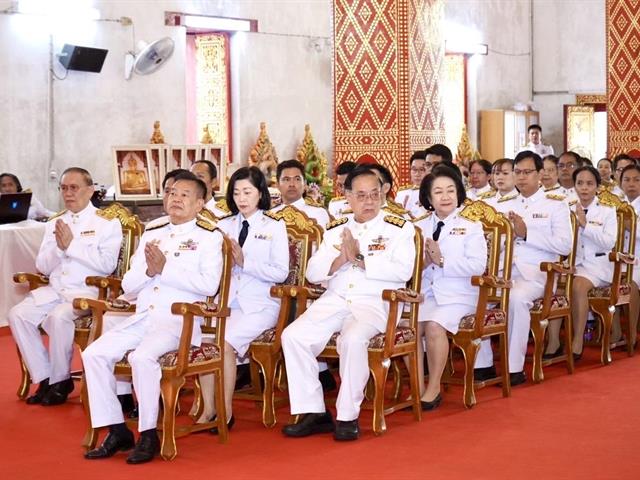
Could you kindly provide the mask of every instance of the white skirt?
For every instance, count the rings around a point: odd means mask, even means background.
[[[267,307],[261,311],[254,313],[243,313],[242,308],[231,308],[231,314],[227,319],[225,331],[225,341],[231,345],[237,353],[239,358],[243,360],[252,341],[260,335],[264,331],[275,326],[279,310],[279,305],[272,307]]]
[[[585,278],[591,282],[595,288],[603,287],[609,284],[611,280],[607,281],[604,281],[600,279],[583,266],[580,265],[576,267],[576,272],[575,276],[579,276]],[[634,270],[634,278],[635,276],[635,269]]]
[[[461,319],[465,316],[469,314],[475,313],[476,305],[458,304],[460,303],[440,305],[436,302],[435,297],[428,296],[420,306],[419,313],[419,322],[432,321],[437,323],[453,334],[457,333]]]

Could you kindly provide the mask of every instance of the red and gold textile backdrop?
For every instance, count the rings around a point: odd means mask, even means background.
[[[439,20],[430,18],[426,9],[433,8],[436,15],[442,16],[442,0],[335,0],[334,5],[334,85],[335,105],[334,112],[335,166],[347,160],[357,161],[363,154],[368,154],[390,169],[397,183],[406,183],[408,179],[408,159],[413,149],[425,147],[430,126],[440,126],[441,136],[438,141],[445,138],[439,101],[434,102],[434,96],[439,98],[439,91],[431,85],[437,82],[438,74],[424,69],[442,68],[442,59],[434,63],[430,46],[440,34],[431,34],[425,29],[441,25]],[[419,97],[420,108],[412,109],[412,102]]]
[[[636,0],[607,0],[607,77],[608,99],[608,155],[612,156],[622,153],[631,153],[640,154],[640,95],[640,2]]]

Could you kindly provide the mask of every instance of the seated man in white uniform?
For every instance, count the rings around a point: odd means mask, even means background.
[[[553,155],[554,151],[552,146],[543,144],[542,141],[542,128],[536,124],[531,124],[528,128],[529,143],[522,147],[518,153],[525,151],[531,151],[537,154],[543,158],[548,155]]]
[[[205,207],[214,214],[216,218],[221,218],[224,216],[228,215],[229,212],[222,210],[216,206],[217,202],[214,197],[214,190],[218,187],[217,168],[211,161],[204,160],[200,160],[193,163],[190,171],[205,183],[207,190],[205,198]]]
[[[625,168],[631,165],[636,165],[636,162],[633,158],[626,154],[621,154],[615,156],[613,160],[613,166],[614,184],[611,190],[614,194],[618,196],[622,199],[626,199],[626,195],[622,188],[621,175]],[[639,251],[635,254],[638,255]]]
[[[492,164],[486,160],[481,159],[472,161],[469,166],[469,178],[470,188],[466,191],[467,197],[471,200],[482,200],[494,194],[494,191],[491,186],[491,180]]]
[[[202,181],[194,177],[177,179],[173,185],[168,204],[169,221],[146,230],[132,259],[130,270],[123,276],[122,287],[125,294],[137,296],[136,313],[107,332],[86,348],[82,355],[89,398],[92,426],[96,428],[108,426],[110,431],[101,446],[84,454],[87,459],[107,458],[122,450],[132,449],[134,445],[133,433],[126,427],[116,392],[116,381],[113,371],[115,365],[127,351],[134,349],[128,356],[139,407],[139,430],[141,434],[133,452],[127,458],[128,463],[141,463],[149,461],[158,453],[160,445],[156,430],[159,407],[161,368],[157,358],[178,347],[182,326],[182,316],[170,314],[173,302],[190,302],[203,301],[217,292],[222,270],[221,250],[223,239],[221,232],[204,220],[197,218],[197,214],[203,206],[206,187]],[[201,326],[195,321],[191,341],[192,345],[201,345]]]
[[[572,206],[578,201],[578,197],[575,191],[573,177],[573,172],[578,168],[582,166],[582,160],[580,156],[574,152],[568,151],[560,155],[558,162],[558,181],[560,185],[559,189],[553,191],[553,193],[563,195],[570,206]]]
[[[85,280],[87,276],[108,276],[115,270],[122,239],[121,225],[117,219],[108,220],[89,202],[94,190],[92,177],[85,169],[73,167],[63,171],[59,186],[66,209],[53,217],[47,223],[42,243],[36,259],[36,269],[49,277],[49,284],[31,291],[25,299],[10,310],[8,317],[11,330],[33,382],[40,384],[35,394],[27,398],[27,404],[57,405],[64,403],[74,387],[70,374],[75,326],[73,319],[81,313],[73,309],[72,302],[75,297],[97,297],[97,288],[87,286]],[[49,349],[45,348],[38,326],[45,330],[49,337]]]
[[[343,216],[345,211],[350,210],[348,203],[344,195],[344,183],[348,174],[354,169],[356,168],[356,163],[351,161],[345,161],[336,167],[336,175],[335,186],[336,196],[331,199],[328,206],[328,210],[330,215],[335,218],[339,218]]]
[[[411,184],[400,187],[396,195],[396,201],[411,214],[414,219],[426,215],[427,211],[420,203],[419,198],[419,190],[423,178],[431,172],[432,166],[431,162],[427,162],[426,157],[426,151],[421,150],[414,152],[410,159],[410,174]]]
[[[327,282],[327,291],[308,308],[306,312],[284,330],[282,337],[282,346],[286,364],[292,415],[303,415],[299,423],[284,427],[283,432],[286,436],[300,437],[318,433],[335,431],[335,440],[356,440],[359,435],[358,416],[369,374],[367,349],[370,338],[385,330],[389,308],[381,298],[382,290],[402,288],[411,276],[415,258],[414,225],[395,216],[381,212],[382,185],[377,176],[368,167],[358,167],[347,176],[345,184],[347,198],[354,213],[353,219],[341,218],[329,224],[321,245],[308,264],[307,277],[313,283]],[[336,404],[338,423],[335,427],[331,414],[325,408],[322,388],[318,379],[318,363],[316,357],[324,348],[334,332],[341,332],[337,344],[340,361],[341,384]]]

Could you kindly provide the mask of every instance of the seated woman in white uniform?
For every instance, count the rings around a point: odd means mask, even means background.
[[[592,288],[605,286],[611,282],[613,271],[613,263],[609,261],[609,253],[615,245],[617,229],[616,209],[612,206],[601,203],[595,195],[601,183],[601,178],[597,169],[591,166],[584,166],[574,170],[573,179],[578,200],[570,209],[576,214],[579,229],[576,256],[576,273],[573,280],[571,301],[572,305],[573,333],[572,349],[575,361],[581,357],[583,346],[583,337],[589,309],[588,300],[588,293]],[[559,339],[560,320],[553,320],[549,326],[549,340],[544,358],[552,358],[563,353],[563,349]]]
[[[425,335],[429,375],[427,387],[421,393],[422,410],[431,410],[438,407],[442,399],[440,391],[440,381],[445,365],[449,348],[447,332],[456,333],[462,316],[475,312],[478,299],[478,288],[471,285],[471,276],[483,274],[486,268],[487,250],[482,225],[464,217],[463,201],[467,198],[460,174],[449,166],[438,165],[423,179],[420,189],[420,201],[431,213],[421,219],[416,220],[415,225],[421,228],[425,239],[425,258],[422,282],[422,292],[425,298],[419,309],[419,340]],[[418,341],[418,358],[422,358],[422,341]],[[420,379],[424,377],[422,362],[418,362]]]
[[[0,194],[7,193],[18,193],[24,191],[19,180],[16,175],[9,173],[2,173],[0,176]],[[46,219],[53,215],[56,212],[46,209],[43,205],[33,194],[31,200],[31,204],[28,213],[28,219]]]
[[[265,330],[275,326],[279,311],[280,301],[269,296],[271,285],[284,281],[289,273],[289,256],[288,241],[285,223],[274,219],[270,210],[271,202],[266,179],[258,167],[241,167],[231,176],[226,195],[227,204],[232,213],[218,222],[217,226],[231,239],[233,258],[232,280],[230,285],[229,302],[231,314],[227,321],[225,335],[224,369],[225,401],[229,428],[233,426],[232,399],[236,378],[236,363],[244,359],[252,341]],[[200,421],[210,418],[216,413],[213,403],[213,381],[210,375],[201,377],[204,405],[204,411]],[[217,428],[213,428],[210,433],[217,434]]]

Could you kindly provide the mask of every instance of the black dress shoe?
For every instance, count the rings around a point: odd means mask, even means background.
[[[319,379],[321,383],[323,391],[327,392],[335,390],[337,386],[335,379],[332,373],[328,369],[323,371],[319,372]]]
[[[132,412],[136,409],[136,405],[132,394],[122,394],[117,396],[121,406],[124,417],[129,417]]]
[[[334,433],[334,439],[337,441],[347,441],[358,440],[360,432],[359,427],[358,420],[356,419],[351,421],[337,421],[336,427]]]
[[[99,447],[85,453],[84,457],[89,460],[107,458],[114,456],[118,451],[126,451],[132,449],[135,445],[134,434],[130,431],[128,429],[125,435],[110,432]]]
[[[421,409],[424,411],[430,411],[435,409],[441,404],[442,398],[441,394],[439,392],[438,395],[431,401],[420,401],[421,405]]]
[[[285,436],[294,437],[303,437],[319,433],[327,433],[335,431],[335,426],[330,412],[326,412],[324,413],[308,413],[296,424],[287,425],[283,427],[282,432]]]
[[[547,353],[543,354],[542,359],[545,360],[549,360],[557,357],[563,354],[564,347],[561,343],[558,348],[554,352],[550,353]]]
[[[47,378],[39,383],[38,388],[34,394],[30,396],[26,399],[26,403],[30,405],[39,404],[41,403],[49,389],[49,379]]]
[[[60,382],[58,382],[50,386],[50,387],[43,399],[41,403],[44,406],[52,406],[59,405],[65,403],[69,394],[73,391],[74,387],[73,379],[69,378]]]
[[[510,382],[511,386],[515,386],[520,385],[526,382],[526,375],[523,370],[522,372],[513,372],[509,374],[510,376]]]
[[[248,364],[237,365],[236,376],[236,381],[234,389],[236,390],[240,390],[247,386],[251,385],[251,380],[250,365]]]
[[[156,433],[150,434],[145,434],[143,432],[135,446],[134,450],[127,458],[126,462],[129,464],[137,464],[149,462],[160,452],[160,442]]]
[[[227,423],[227,427],[228,431],[230,431],[235,423],[235,419],[233,415],[232,415],[228,421]],[[218,435],[219,434],[218,427],[214,427],[209,430],[210,433],[214,435]],[[215,420],[217,416],[215,416],[209,421],[215,421]]]
[[[490,367],[476,368],[474,370],[474,381],[484,381],[492,379],[497,376],[495,366]]]

